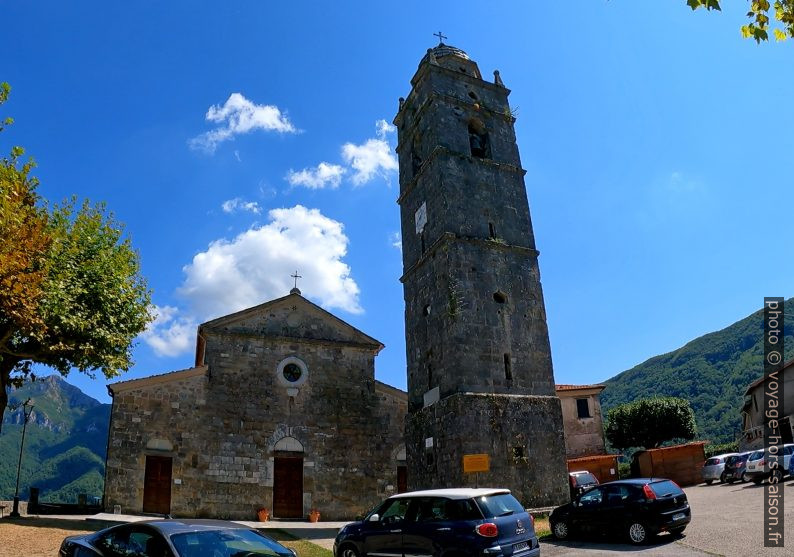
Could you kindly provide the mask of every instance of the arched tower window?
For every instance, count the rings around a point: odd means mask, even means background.
[[[491,155],[489,137],[485,126],[479,120],[472,120],[468,126],[468,130],[471,155],[478,158],[486,158],[490,159]]]

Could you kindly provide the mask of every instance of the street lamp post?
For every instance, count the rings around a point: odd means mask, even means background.
[[[31,402],[30,398],[28,398],[23,405],[23,411],[24,419],[22,436],[20,446],[16,484],[15,495],[13,501],[13,509],[9,516],[12,517],[19,517],[20,515],[18,511],[19,503],[19,488],[21,465],[27,423],[32,412],[34,406]]]

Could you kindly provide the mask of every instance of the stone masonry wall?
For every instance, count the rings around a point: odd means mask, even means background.
[[[545,507],[564,503],[568,496],[566,478],[558,472],[560,467],[564,468],[562,424],[560,420],[559,398],[546,396],[501,395],[467,393],[454,395],[408,416],[406,428],[406,442],[408,446],[409,489],[419,489],[453,487],[502,487],[510,489],[526,508]],[[491,471],[475,474],[463,472],[463,454],[489,454]],[[432,447],[428,447],[428,438],[432,438]]]
[[[325,315],[288,307],[275,309],[272,319],[278,320],[290,313],[292,325],[279,328],[278,332],[301,335],[301,327],[316,331],[326,326],[323,338],[263,337],[261,329],[238,326],[231,332],[225,327],[203,329],[206,345],[207,376],[120,392],[115,399],[108,466],[107,509],[119,503],[125,511],[141,512],[145,453],[173,455],[173,478],[182,482],[172,485],[172,515],[254,520],[257,507],[273,508],[273,467],[276,443],[289,436],[303,446],[303,509],[305,517],[311,508],[319,509],[324,520],[352,519],[395,490],[397,473],[395,456],[403,445],[405,393],[374,381],[374,349],[333,339]],[[275,373],[279,362],[288,356],[299,357],[308,367],[308,379],[292,397]],[[165,452],[145,448],[152,438],[167,439],[174,449]]]

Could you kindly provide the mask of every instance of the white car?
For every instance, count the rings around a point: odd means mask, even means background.
[[[706,460],[702,469],[702,477],[706,484],[711,485],[715,480],[719,480],[721,484],[725,482],[724,470],[726,461],[728,457],[737,455],[739,453],[724,453],[726,454],[716,455]]]
[[[761,484],[765,479],[770,477],[773,473],[778,476],[778,483],[783,479],[788,472],[788,468],[791,457],[794,452],[794,444],[784,444],[781,450],[783,457],[783,461],[781,467],[774,471],[766,469],[769,450],[765,449],[757,450],[748,457],[745,473],[750,480],[757,484]]]

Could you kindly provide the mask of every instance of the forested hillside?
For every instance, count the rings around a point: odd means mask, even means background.
[[[652,358],[606,381],[607,388],[601,393],[601,402],[604,413],[616,405],[653,395],[682,397],[690,401],[696,417],[699,438],[717,443],[734,441],[741,428],[740,411],[744,392],[749,384],[763,374],[762,358],[763,350],[763,312],[760,310],[722,330],[707,334],[692,341],[675,351]],[[786,361],[794,355],[794,298],[785,302],[786,314],[785,327]]]
[[[11,499],[14,494],[23,418],[22,409],[12,407],[30,398],[34,408],[27,427],[20,478],[20,498],[27,499],[30,486],[39,487],[41,501],[76,503],[78,494],[101,497],[103,489],[105,456],[110,412],[110,405],[100,403],[66,382],[58,376],[49,376],[10,391],[10,405],[3,416],[3,427],[0,436],[0,499]]]

